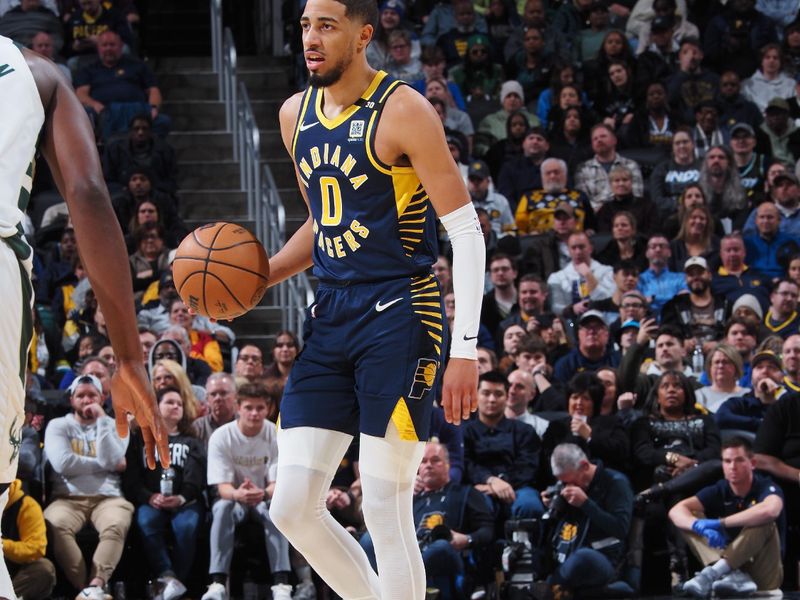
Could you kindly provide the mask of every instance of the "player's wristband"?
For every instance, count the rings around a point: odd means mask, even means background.
[[[455,316],[451,334],[450,356],[454,358],[477,359],[477,342],[484,281],[485,245],[475,208],[471,202],[439,218],[448,234],[453,252],[452,276],[455,301]]]

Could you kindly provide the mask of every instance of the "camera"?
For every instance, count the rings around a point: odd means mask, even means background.
[[[505,532],[507,543],[502,555],[502,566],[506,577],[501,596],[504,600],[531,600],[535,597],[533,593],[536,578],[539,567],[536,552],[537,541],[540,535],[538,519],[511,519],[505,523]]]
[[[565,486],[563,482],[559,481],[545,489],[545,493],[551,497],[550,505],[542,517],[543,520],[558,520],[565,514],[569,506],[565,499],[560,495]]]

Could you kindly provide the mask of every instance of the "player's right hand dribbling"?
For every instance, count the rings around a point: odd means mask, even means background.
[[[442,403],[446,421],[455,425],[459,425],[462,419],[466,420],[477,408],[478,367],[476,360],[457,358],[451,358],[445,371],[443,380]]]
[[[155,455],[157,449],[161,466],[165,469],[170,466],[170,458],[167,431],[157,405],[154,393],[147,377],[141,361],[119,361],[111,383],[112,389],[112,401],[115,413],[117,432],[121,438],[127,437],[129,432],[127,416],[133,415],[140,427],[144,441],[147,464],[151,470],[156,467]]]

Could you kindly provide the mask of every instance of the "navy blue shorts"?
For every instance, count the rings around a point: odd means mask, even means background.
[[[426,441],[429,434],[431,406],[440,375],[447,341],[447,323],[438,282],[431,273],[421,277],[337,286],[321,283],[314,303],[307,309],[303,335],[304,348],[295,361],[286,385],[280,409],[280,427],[285,428],[309,426],[339,431],[353,435],[359,432],[383,438],[390,420],[394,423],[403,439]]]

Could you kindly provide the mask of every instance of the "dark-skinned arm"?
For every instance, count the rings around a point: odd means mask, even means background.
[[[141,426],[145,442],[148,465],[154,469],[156,446],[163,468],[170,466],[167,436],[143,363],[138,334],[127,253],[121,230],[112,208],[95,143],[95,136],[83,107],[69,84],[54,63],[25,49],[24,55],[35,80],[44,107],[45,119],[40,146],[60,193],[66,200],[78,243],[79,251],[93,290],[105,316],[109,335],[117,359],[117,370],[112,380],[112,394],[117,421],[117,431],[122,438],[128,435],[127,414],[132,414]]]

